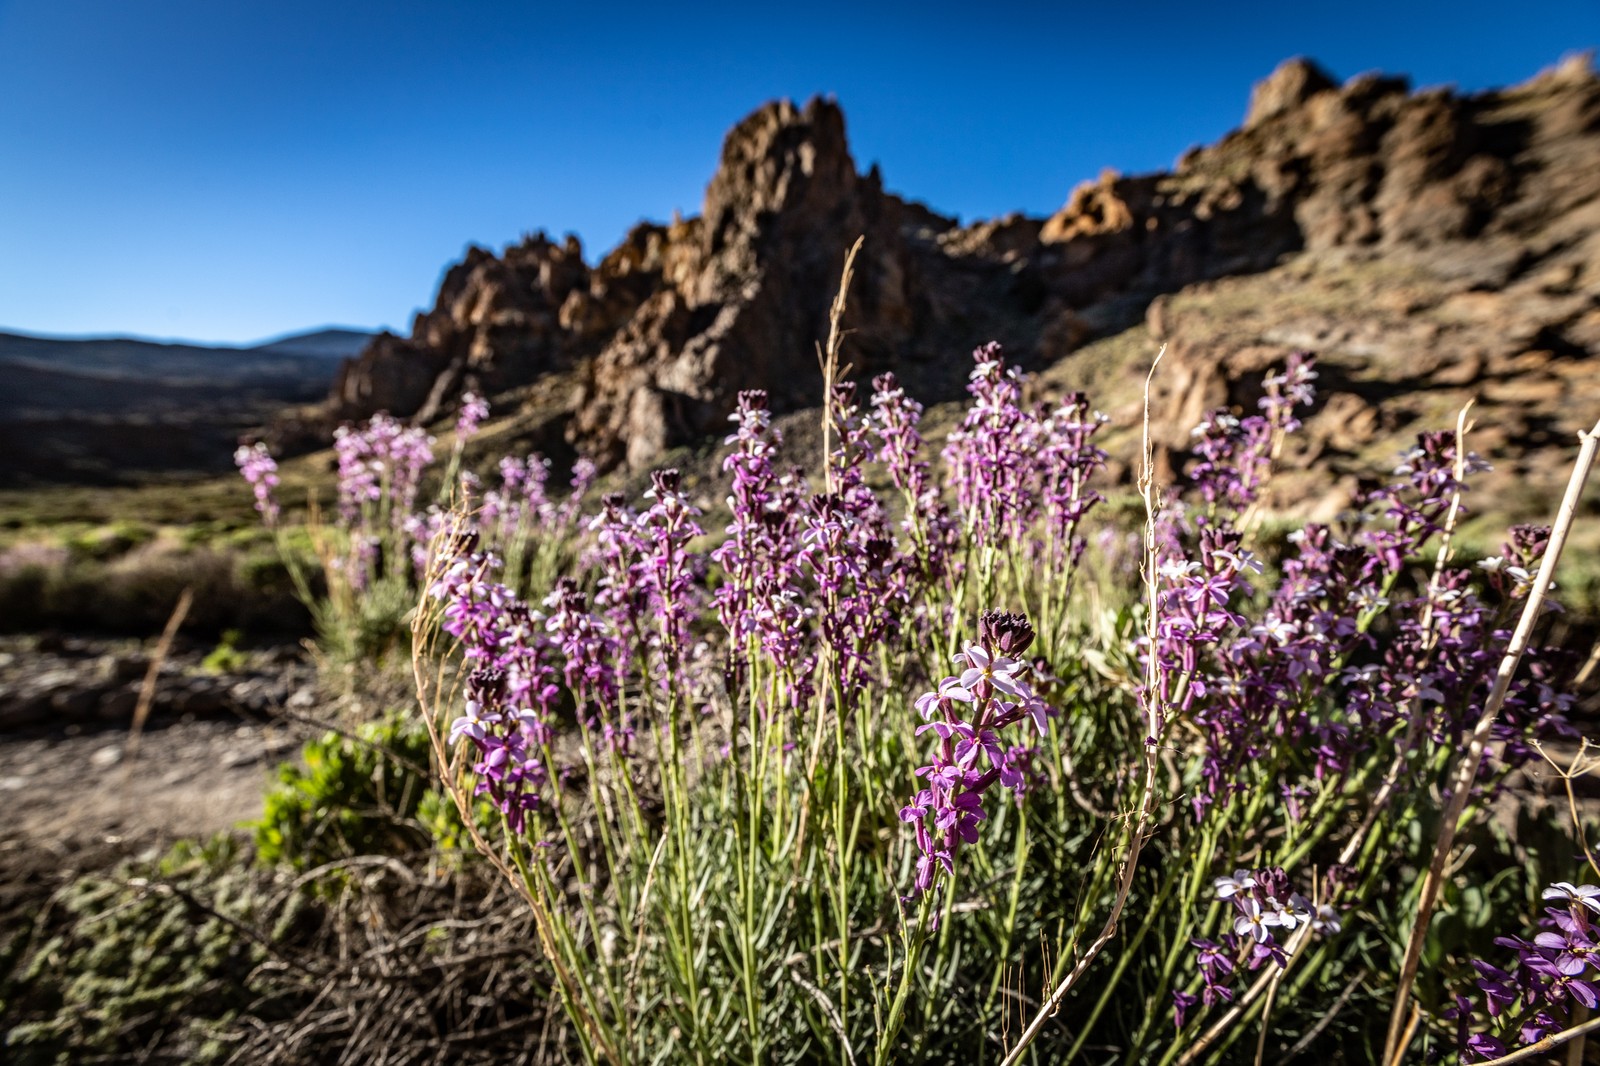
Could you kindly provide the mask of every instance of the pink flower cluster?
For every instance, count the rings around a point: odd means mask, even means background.
[[[950,471],[958,506],[978,547],[1025,546],[1037,558],[1055,565],[1075,563],[1085,547],[1077,532],[1084,517],[1102,498],[1086,483],[1106,463],[1107,455],[1092,442],[1107,420],[1092,408],[1083,393],[1067,393],[1056,407],[1026,408],[1022,399],[1027,376],[1006,364],[999,345],[991,343],[974,352],[975,365],[967,388],[973,399],[961,426],[949,435],[943,454]]]
[[[255,507],[268,527],[276,525],[280,512],[275,490],[279,483],[278,468],[266,445],[259,442],[253,445],[242,445],[236,450],[234,458],[241,474],[252,489],[255,499]]]
[[[405,426],[387,414],[379,413],[361,427],[342,426],[335,431],[334,446],[338,461],[338,492],[341,515],[353,526],[373,509],[383,512],[398,524],[415,506],[423,470],[433,462],[432,439],[422,428]]]
[[[967,644],[955,659],[966,669],[941,681],[935,690],[918,697],[915,708],[925,721],[916,734],[933,733],[937,741],[932,762],[916,771],[926,784],[899,813],[901,821],[914,825],[919,853],[911,900],[932,888],[940,874],[954,876],[956,855],[963,843],[976,843],[979,824],[987,818],[982,799],[994,784],[1020,792],[1028,786],[1027,750],[1004,745],[1001,731],[1026,720],[1043,736],[1052,711],[1034,692],[1028,679],[1032,664],[1022,657],[1035,638],[1033,629],[1024,616],[991,611],[981,618],[979,640]]]

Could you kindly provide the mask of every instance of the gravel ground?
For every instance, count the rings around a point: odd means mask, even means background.
[[[129,713],[109,715],[100,710],[141,677],[145,663],[123,647],[100,641],[74,640],[65,648],[34,648],[11,637],[0,642],[0,712],[39,702],[39,692],[50,693],[49,717],[0,729],[0,921],[78,874],[110,866],[125,858],[156,855],[178,838],[207,836],[260,816],[264,792],[282,761],[293,758],[308,729],[291,721],[274,721],[272,709],[310,703],[311,668],[291,651],[276,649],[252,655],[247,668],[233,674],[208,675],[195,669],[198,651],[179,652],[163,671],[151,720],[136,739],[129,730]],[[194,692],[205,696],[200,713],[184,713],[180,699],[196,700]]]

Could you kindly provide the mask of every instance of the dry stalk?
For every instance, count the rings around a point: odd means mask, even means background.
[[[1128,850],[1119,873],[1117,891],[1105,923],[1099,934],[1043,1003],[1004,1060],[1003,1066],[1014,1066],[1074,986],[1104,948],[1116,937],[1120,918],[1129,898],[1140,855],[1154,819],[1159,771],[1159,744],[1165,721],[1156,644],[1158,616],[1156,553],[1156,500],[1149,409],[1151,383],[1165,351],[1164,345],[1151,365],[1144,388],[1142,466],[1137,483],[1145,508],[1143,575],[1148,606],[1146,619],[1147,653],[1145,685],[1147,734],[1143,746],[1143,781],[1140,798],[1128,825]]]
[[[822,990],[806,979],[796,970],[791,968],[788,972],[792,981],[815,1000],[822,1010],[830,1026],[839,1038],[849,1066],[856,1066],[857,1061],[852,1046],[837,1009]]]
[[[1595,673],[1597,666],[1600,666],[1600,641],[1596,641],[1591,648],[1591,652],[1578,672],[1573,682],[1575,690],[1581,690]]]
[[[1600,1027],[1600,1018],[1596,1018],[1575,1027],[1547,1036],[1536,1042],[1497,1058],[1478,1064],[1478,1066],[1504,1066],[1534,1058],[1577,1037],[1584,1036]]]
[[[851,367],[839,367],[839,355],[846,332],[842,327],[855,260],[865,240],[864,235],[858,237],[846,253],[838,289],[830,306],[828,339],[825,346],[818,346],[818,361],[823,380],[822,437],[822,461],[827,493],[834,490],[832,457],[833,399],[834,386],[841,375],[848,374]],[[820,737],[826,716],[818,714],[806,766],[806,780],[813,780],[821,749]],[[798,839],[805,840],[811,806],[811,794],[808,789],[801,798]],[[798,875],[802,853],[797,848],[794,858],[794,869]]]
[[[131,770],[131,764],[137,754],[142,731],[152,707],[160,671],[170,653],[173,641],[192,604],[193,598],[193,587],[185,587],[161,634],[142,682],[124,750],[124,760],[130,766],[124,771],[125,775]]]
[[[436,653],[439,628],[439,610],[431,605],[429,591],[441,576],[444,559],[443,546],[458,540],[466,525],[462,511],[453,511],[450,523],[436,535],[430,547],[430,564],[423,582],[422,600],[412,614],[413,653],[412,660],[417,699],[438,770],[439,779],[458,810],[463,825],[476,848],[514,888],[530,907],[541,951],[604,1059],[622,1061],[617,1051],[606,1043],[602,1027],[588,1016],[575,992],[577,981],[561,959],[550,914],[539,897],[499,850],[489,845],[476,824],[472,797],[461,783],[459,765],[442,736],[439,710],[449,702],[443,677],[442,657]],[[428,663],[439,663],[430,674]]]
[[[1392,1010],[1383,1062],[1399,1066],[1408,1041],[1402,1039],[1411,986],[1416,977],[1426,936],[1460,820],[1482,760],[1487,742],[1543,607],[1557,565],[1571,529],[1600,441],[1600,421],[1589,432],[1580,434],[1580,449],[1546,549],[1524,610],[1498,668],[1493,688],[1470,738],[1468,747],[1451,779],[1450,792],[1430,866],[1423,883],[1415,919],[1408,941]]]
[[[1319,1019],[1284,1055],[1279,1066],[1291,1060],[1305,1050],[1334,1020],[1367,976],[1367,971],[1364,967],[1351,980],[1335,1001],[1322,1015]]]
[[[1591,774],[1596,768],[1600,768],[1600,760],[1589,754],[1591,746],[1589,739],[1585,738],[1580,741],[1579,750],[1573,755],[1569,765],[1563,767],[1554,760],[1538,741],[1532,742],[1531,746],[1562,780],[1568,803],[1568,809],[1585,861],[1600,879],[1600,866],[1588,839],[1586,826],[1580,812],[1574,782]]]
[[[842,327],[843,319],[847,306],[848,291],[853,277],[855,260],[864,242],[864,235],[858,237],[847,252],[842,269],[840,283],[829,309],[829,332],[826,345],[818,349],[819,366],[822,372],[824,401],[822,414],[823,460],[826,487],[828,492],[834,492],[832,464],[833,390],[840,377],[849,373],[851,366],[839,367],[839,355],[846,332]]]

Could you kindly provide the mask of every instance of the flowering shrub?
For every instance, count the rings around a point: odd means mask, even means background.
[[[500,486],[485,490],[474,472],[461,469],[464,453],[490,412],[488,402],[469,392],[463,399],[445,471],[428,485],[437,441],[423,430],[380,412],[364,424],[339,426],[333,438],[337,462],[335,519],[325,526],[314,507],[308,529],[320,573],[308,573],[301,554],[289,542],[277,493],[280,482],[277,464],[264,444],[244,445],[235,452],[235,462],[254,495],[256,508],[275,535],[299,597],[312,612],[324,650],[343,662],[358,663],[380,658],[409,635],[405,624],[428,566],[430,545],[443,529],[451,506],[474,511],[484,536],[509,560],[513,572],[547,584],[563,563],[566,537],[578,519],[578,504],[596,474],[591,462],[575,464],[569,493],[557,499],[547,493],[549,461],[537,454],[505,457],[499,461]]]
[[[1457,433],[1425,433],[1386,482],[1362,489],[1343,516],[1272,539],[1262,532],[1273,478],[1315,393],[1315,366],[1298,354],[1265,380],[1256,412],[1214,411],[1196,431],[1187,475],[1166,493],[1143,478],[1144,535],[1091,527],[1106,492],[1101,417],[1081,393],[1029,405],[1025,378],[993,344],[975,352],[967,413],[935,461],[920,429],[922,410],[892,375],[828,388],[825,456],[797,467],[762,392],[740,394],[718,483],[660,469],[639,499],[608,492],[584,515],[592,467],[575,469],[570,494],[552,500],[543,461],[507,458],[489,490],[451,459],[438,496],[464,505],[420,510],[423,437],[381,421],[351,454],[349,543],[379,537],[370,575],[402,557],[422,599],[413,621],[414,668],[440,774],[477,846],[531,907],[576,1056],[593,1061],[1069,1061],[1113,1049],[1128,1062],[1224,1062],[1248,1034],[1263,1062],[1313,1046],[1353,1057],[1375,1055],[1399,967],[1376,966],[1416,901],[1430,846],[1423,832],[1473,735],[1549,542],[1547,531],[1519,527],[1504,551],[1477,567],[1456,562],[1454,537],[1478,461]],[[1467,788],[1471,812],[1481,811],[1544,738],[1570,734],[1571,692],[1558,651],[1533,644],[1493,723],[1494,748]],[[1515,972],[1545,973],[1539,1004],[1590,994],[1571,966],[1589,946],[1580,900]],[[1483,1040],[1444,1016],[1446,964],[1418,987],[1430,1010],[1412,1026],[1427,1041]],[[1511,860],[1489,832],[1470,829],[1477,855]],[[260,492],[266,466],[252,454],[245,471]]]
[[[962,843],[976,843],[980,824],[987,817],[982,804],[984,794],[996,783],[1015,792],[1024,790],[1029,782],[1029,764],[1036,749],[1027,745],[1002,746],[1000,730],[1029,720],[1043,736],[1051,710],[1032,690],[1025,676],[1030,665],[1020,657],[1034,641],[1034,631],[1024,616],[990,611],[981,616],[979,642],[967,644],[955,660],[967,668],[958,676],[945,677],[934,690],[918,698],[915,709],[927,722],[916,730],[918,735],[931,731],[939,739],[932,763],[915,771],[927,784],[900,813],[901,820],[915,825],[919,855],[911,899],[929,890],[940,872],[954,876],[954,855]]]
[[[1471,960],[1479,978],[1474,982],[1483,995],[1477,1004],[1466,993],[1457,993],[1453,1015],[1459,1022],[1459,1040],[1473,1062],[1507,1054],[1511,1046],[1535,1042],[1563,1028],[1572,1019],[1574,1005],[1588,1011],[1600,1006],[1600,958],[1596,957],[1600,917],[1600,886],[1555,882],[1543,891],[1542,898],[1553,903],[1539,922],[1540,930],[1531,942],[1515,936],[1496,937],[1495,944],[1514,953],[1505,970],[1483,959]],[[1474,1032],[1475,1021],[1486,1026]]]

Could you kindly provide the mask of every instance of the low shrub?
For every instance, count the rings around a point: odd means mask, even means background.
[[[221,1036],[240,1013],[253,1005],[247,977],[269,955],[263,944],[244,932],[259,917],[273,893],[250,873],[234,839],[224,834],[205,842],[181,842],[152,864],[135,864],[73,881],[56,896],[60,915],[42,916],[9,930],[0,959],[0,1012],[6,1019],[6,1060],[19,1066],[40,1066],[100,1059],[126,1061],[160,1043],[174,1056],[195,1063],[223,1062],[232,1048]],[[288,910],[280,921],[293,922],[295,911]]]
[[[257,857],[263,862],[303,871],[359,855],[408,855],[431,848],[436,834],[449,836],[454,833],[441,814],[428,768],[431,752],[427,732],[413,715],[391,712],[378,720],[357,726],[351,734],[329,733],[305,743],[299,763],[288,763],[279,768],[277,784],[266,794],[263,816],[252,825]]]
[[[829,383],[823,420],[823,465],[818,484],[787,463],[763,393],[741,393],[723,469],[729,476],[727,529],[715,537],[676,470],[658,470],[638,501],[613,493],[581,521],[579,484],[564,502],[545,496],[541,465],[508,458],[488,491],[451,460],[437,496],[455,510],[420,505],[432,444],[385,417],[341,435],[341,499],[332,532],[319,542],[328,582],[319,616],[361,657],[409,646],[442,787],[466,837],[508,880],[527,907],[566,1019],[566,1034],[586,1061],[1071,1062],[1092,1059],[1163,1066],[1284,1058],[1396,1062],[1419,1046],[1424,1057],[1486,1055],[1574,1022],[1590,987],[1600,889],[1569,882],[1587,852],[1547,813],[1533,832],[1506,831],[1507,785],[1541,764],[1543,741],[1570,741],[1577,663],[1541,634],[1541,601],[1562,542],[1550,529],[1522,526],[1488,557],[1466,562],[1455,543],[1472,477],[1481,468],[1464,432],[1429,432],[1333,523],[1285,524],[1265,520],[1274,471],[1289,453],[1316,376],[1309,358],[1294,356],[1265,382],[1258,412],[1214,411],[1197,430],[1180,484],[1156,487],[1148,441],[1128,524],[1100,523],[1101,418],[1081,393],[1027,405],[1023,379],[992,345],[975,352],[970,407],[936,459],[919,430],[922,410],[889,374],[875,380],[869,401],[847,383]],[[292,785],[337,804],[390,773],[357,753]],[[1513,961],[1490,963],[1496,935],[1533,921],[1541,895],[1556,904]],[[295,796],[274,817],[284,825],[336,826],[333,811]],[[239,455],[270,523],[273,468],[263,450]],[[326,855],[393,846],[357,822]],[[419,791],[406,816],[434,819],[442,802]],[[280,855],[310,854],[317,833],[275,843]],[[1525,989],[1527,1011],[1507,1012],[1506,989]],[[407,616],[394,601],[399,589],[421,593]]]

